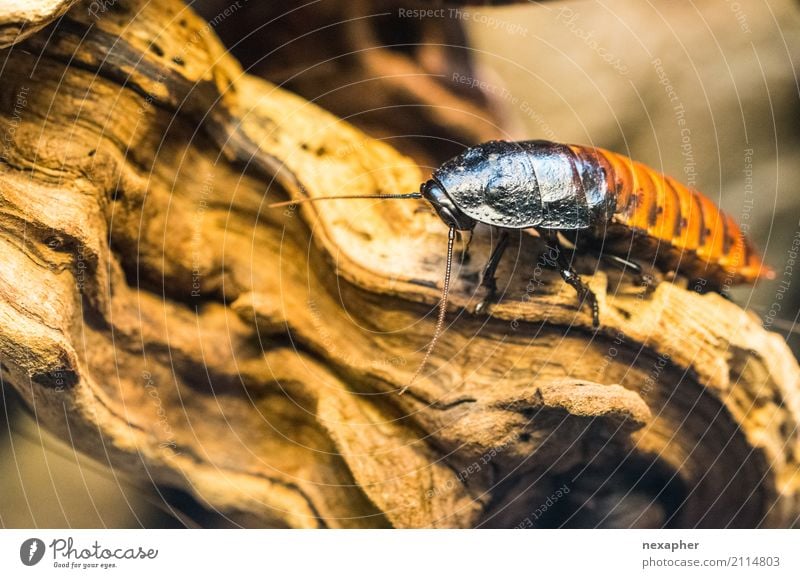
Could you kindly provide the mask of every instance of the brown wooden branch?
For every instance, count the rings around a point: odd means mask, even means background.
[[[0,48],[8,47],[21,41],[50,23],[56,18],[66,12],[73,5],[79,0],[9,0],[0,5]]]
[[[444,226],[417,202],[375,201],[326,202],[293,210],[267,210],[266,202],[291,197],[414,191],[426,176],[415,162],[296,95],[242,72],[205,22],[175,0],[117,2],[113,13],[95,20],[81,3],[49,28],[6,50],[0,101],[3,152],[0,164],[0,314],[3,382],[17,388],[43,425],[61,434],[79,449],[127,473],[184,489],[242,525],[308,527],[437,527],[577,525],[634,526],[785,526],[798,516],[799,368],[780,337],[763,330],[756,318],[715,294],[692,294],[677,281],[661,283],[650,293],[583,256],[580,270],[600,298],[602,328],[598,333],[555,272],[535,269],[542,247],[534,237],[519,237],[499,277],[510,280],[489,318],[474,315],[478,273],[491,245],[486,234],[476,236],[470,261],[456,267],[446,334],[425,376],[400,397],[432,333],[443,267]]]

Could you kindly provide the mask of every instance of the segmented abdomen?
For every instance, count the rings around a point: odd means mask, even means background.
[[[692,277],[703,277],[719,285],[753,282],[760,277],[770,277],[773,273],[763,263],[748,238],[744,235],[734,219],[717,208],[708,198],[673,179],[627,157],[603,149],[579,146],[569,146],[582,163],[599,163],[605,171],[608,194],[615,198],[616,209],[604,233],[604,240],[615,253],[629,252],[631,256],[645,258],[654,257],[664,269],[676,270]]]

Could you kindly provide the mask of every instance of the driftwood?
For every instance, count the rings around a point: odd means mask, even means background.
[[[487,318],[475,315],[478,273],[492,243],[484,231],[475,236],[470,260],[456,266],[446,333],[425,374],[404,396],[396,395],[413,375],[434,327],[447,233],[439,220],[417,202],[371,201],[328,202],[287,211],[266,209],[268,201],[301,196],[410,192],[427,176],[415,162],[296,95],[243,72],[203,20],[175,0],[107,2],[98,16],[82,1],[52,25],[19,40],[3,52],[0,184],[0,224],[3,260],[0,269],[0,349],[3,383],[17,388],[41,424],[70,440],[77,448],[130,475],[183,489],[240,525],[293,527],[786,526],[798,518],[800,370],[781,338],[762,329],[757,318],[715,294],[695,294],[673,279],[644,292],[633,280],[581,256],[579,269],[600,298],[602,328],[593,333],[589,316],[555,272],[540,266],[543,248],[533,236],[520,237],[500,273],[504,297]],[[15,11],[0,14],[2,30],[24,30]],[[63,6],[53,2],[51,21]]]

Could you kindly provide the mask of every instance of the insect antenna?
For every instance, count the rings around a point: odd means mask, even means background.
[[[433,337],[428,346],[424,357],[410,381],[403,387],[399,393],[401,395],[415,382],[425,367],[435,346],[438,341],[444,326],[446,313],[453,257],[454,242],[456,235],[456,228],[452,225],[449,230],[446,263],[446,269],[439,309],[437,322]]]
[[[276,208],[310,202],[325,200],[350,199],[422,199],[422,193],[408,193],[406,194],[389,194],[367,195],[352,195],[330,196],[313,197],[302,199],[296,199],[268,204],[268,208]]]

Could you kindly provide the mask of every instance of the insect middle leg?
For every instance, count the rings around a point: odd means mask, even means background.
[[[542,238],[546,240],[549,248],[555,251],[559,272],[565,282],[574,288],[581,303],[588,302],[592,311],[592,323],[596,329],[599,325],[599,308],[595,294],[582,280],[572,266],[567,258],[564,250],[559,241],[557,232],[553,230],[541,230],[537,229]]]
[[[509,239],[509,232],[503,228],[500,232],[497,244],[492,252],[490,257],[485,266],[481,278],[480,286],[486,288],[487,292],[485,296],[476,307],[476,313],[480,314],[486,311],[490,303],[493,303],[496,299],[497,288],[496,279],[496,270],[508,245]]]

